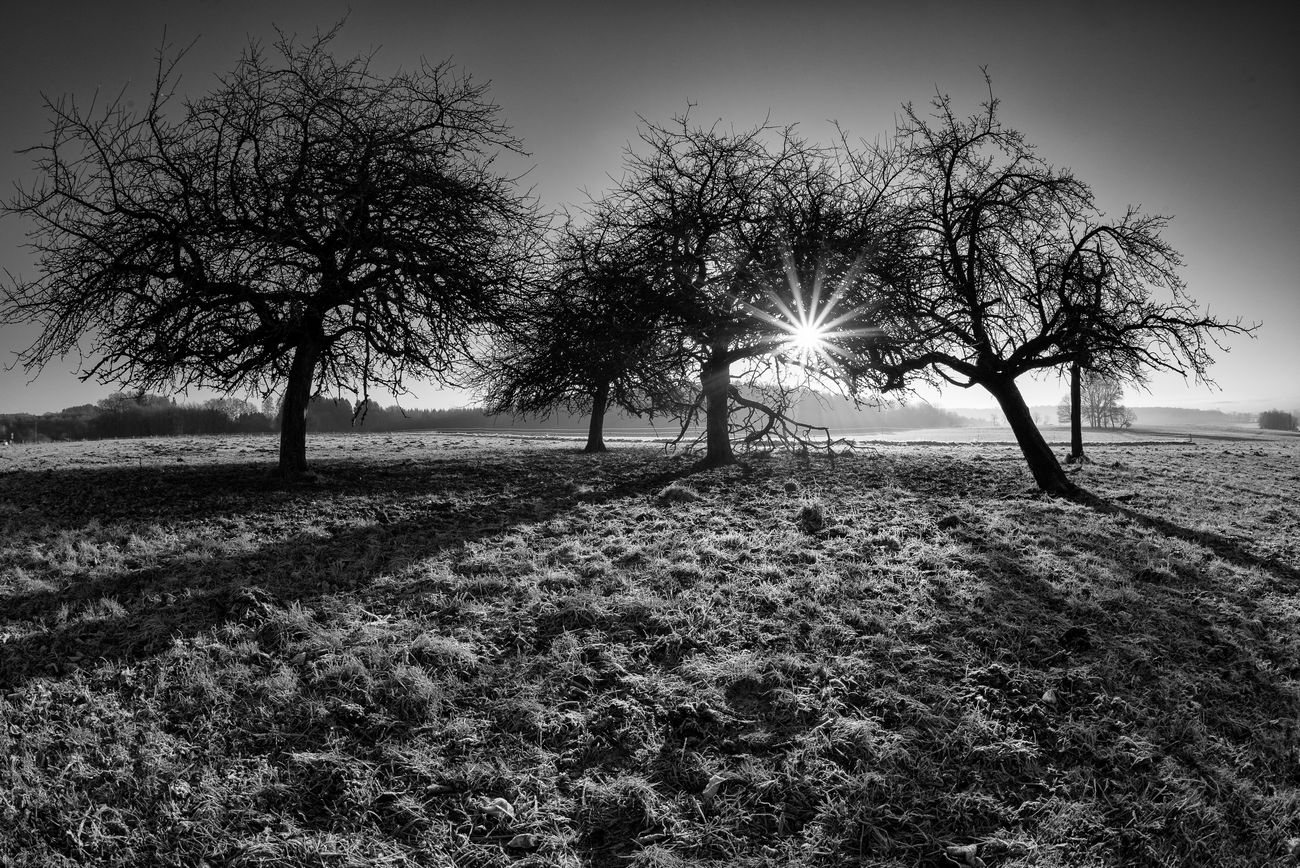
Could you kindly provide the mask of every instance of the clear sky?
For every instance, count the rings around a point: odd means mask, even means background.
[[[379,68],[451,58],[479,79],[492,81],[491,95],[532,155],[527,180],[547,208],[584,202],[584,188],[598,194],[620,170],[623,148],[635,135],[638,114],[661,122],[695,102],[694,116],[746,127],[765,120],[797,124],[810,139],[829,139],[833,120],[870,140],[891,130],[900,102],[925,103],[938,87],[973,112],[985,91],[979,68],[987,65],[1007,123],[1022,129],[1051,163],[1067,166],[1092,185],[1104,210],[1118,214],[1129,202],[1175,218],[1167,237],[1184,255],[1190,292],[1215,314],[1263,323],[1256,340],[1235,337],[1212,371],[1220,392],[1157,376],[1149,394],[1130,394],[1129,404],[1300,409],[1300,17],[1283,2],[1204,4],[1152,2],[748,2],[638,3],[434,2],[356,2],[335,50],[343,54],[379,47]],[[7,8],[0,46],[0,179],[30,184],[31,159],[13,152],[44,140],[48,124],[40,94],[90,96],[98,89],[144,99],[163,34],[175,46],[198,40],[182,67],[184,89],[199,93],[233,65],[249,36],[270,40],[274,26],[301,34],[327,27],[349,12],[348,0],[105,2],[58,1]],[[42,412],[99,399],[115,389],[76,381],[76,358],[53,363],[33,382],[20,370],[0,370],[0,412]],[[31,276],[35,264],[22,248],[25,225],[11,216],[0,221],[0,267]],[[407,407],[465,404],[464,396],[415,382]],[[1055,403],[1065,387],[1054,379],[1023,384],[1030,403]],[[7,327],[0,334],[6,367],[33,330]],[[942,395],[947,406],[992,406],[989,397],[975,390]]]

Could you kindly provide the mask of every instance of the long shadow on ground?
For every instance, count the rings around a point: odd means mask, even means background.
[[[1205,547],[1236,568],[1261,571],[1265,584],[1294,589],[1297,570],[1212,533],[1198,531],[1089,495],[1086,508],[1066,506],[1035,517],[1032,556],[1021,541],[970,517],[951,535],[969,558],[966,567],[986,580],[987,595],[973,601],[940,599],[938,630],[990,662],[970,669],[954,690],[958,701],[1031,749],[1001,768],[959,757],[952,787],[973,789],[1016,804],[1038,825],[1064,823],[1054,812],[1069,804],[1069,821],[1082,829],[1107,830],[1109,854],[1124,864],[1215,864],[1227,853],[1255,865],[1277,854],[1283,838],[1268,827],[1300,789],[1300,772],[1275,767],[1296,734],[1297,697],[1286,683],[1300,675],[1292,638],[1261,622],[1252,590],[1236,586],[1226,570],[1211,571],[1202,552],[1158,545],[1159,565],[1143,561],[1137,542],[1092,515],[1122,519],[1173,539]],[[971,829],[972,837],[997,837],[997,828]],[[1070,795],[1054,807],[1044,794],[1054,791]]]
[[[645,731],[669,731],[653,769],[629,769],[690,806],[689,817],[728,806],[695,806],[714,769],[685,767],[687,751],[725,769],[761,763],[763,781],[720,778],[719,801],[738,800],[736,829],[773,845],[835,831],[842,864],[889,854],[901,865],[978,864],[945,854],[944,843],[978,842],[985,864],[1060,864],[1034,842],[1085,842],[1069,852],[1094,864],[1263,864],[1275,855],[1300,783],[1300,766],[1279,767],[1295,736],[1296,698],[1287,688],[1300,674],[1288,637],[1256,621],[1251,594],[1232,582],[1255,569],[1270,583],[1295,586],[1296,569],[1234,542],[1098,499],[1087,506],[1024,499],[1025,477],[983,461],[855,462],[853,491],[825,487],[831,509],[855,496],[860,522],[838,537],[800,539],[789,568],[714,625],[709,593],[737,593],[726,575],[698,572],[691,599],[664,592],[661,608],[636,617],[605,612],[596,591],[578,623],[605,637],[582,651],[598,663],[622,617],[649,634],[657,611],[673,633],[687,633],[686,607],[752,670],[720,680],[712,703],[629,701],[596,681],[617,676],[590,663],[591,684],[563,678],[577,715],[593,693],[612,713],[645,714]],[[52,658],[138,659],[258,609],[354,589],[383,594],[375,580],[427,558],[575,510],[648,494],[691,472],[680,463],[643,455],[626,464],[541,453],[519,458],[460,459],[392,466],[345,462],[324,463],[322,484],[281,486],[266,478],[265,466],[41,474],[0,480],[10,511],[0,515],[15,532],[37,534],[48,524],[78,533],[89,522],[130,528],[192,521],[213,527],[214,544],[163,555],[145,563],[69,575],[67,585],[0,596],[9,618],[42,627],[0,647],[0,686],[37,676]],[[584,825],[585,848],[619,847],[599,864],[624,864],[631,835],[607,842],[604,815]],[[696,480],[702,492],[733,488],[724,504],[749,498],[743,469]],[[617,732],[578,755],[606,772],[626,752]],[[681,669],[684,655],[648,655],[644,661],[622,658],[636,676]],[[89,621],[59,623],[59,612],[92,606],[104,598],[125,611]],[[881,593],[852,613],[836,581]],[[1123,529],[1118,519],[1159,533],[1154,546]],[[1209,549],[1235,570],[1211,564],[1184,542]],[[65,496],[90,477],[96,491],[70,503]],[[770,492],[782,478],[770,468],[756,474]],[[556,728],[556,749],[573,747],[571,730]],[[796,501],[778,496],[763,508],[791,511]],[[890,614],[891,594],[919,604]],[[1152,548],[1162,559],[1154,568],[1136,558]],[[570,631],[560,612],[548,640]]]
[[[1300,589],[1300,568],[1273,557],[1260,555],[1241,545],[1239,541],[1205,530],[1192,530],[1162,517],[1149,514],[1125,505],[1121,502],[1084,492],[1077,500],[1098,513],[1105,515],[1122,516],[1135,524],[1147,528],[1167,537],[1206,547],[1225,560],[1239,567],[1262,570],[1276,580],[1288,580],[1285,586],[1292,590]]]
[[[42,627],[5,643],[0,651],[0,688],[7,688],[66,663],[138,659],[164,651],[176,637],[188,637],[249,614],[250,610],[271,603],[308,602],[321,596],[363,588],[379,577],[437,554],[499,535],[520,524],[543,522],[582,503],[637,496],[690,473],[680,462],[667,462],[662,472],[604,480],[610,484],[597,490],[572,474],[583,467],[600,468],[599,460],[576,459],[556,469],[544,453],[513,460],[453,459],[388,466],[361,462],[321,462],[308,482],[282,483],[262,464],[157,467],[8,473],[0,482],[0,497],[11,506],[2,517],[12,538],[50,539],[52,529],[76,538],[84,528],[124,549],[132,536],[195,523],[204,528],[203,540],[180,551],[126,556],[116,570],[91,566],[72,569],[61,586],[0,593],[7,620]],[[76,614],[107,600],[87,619]]]

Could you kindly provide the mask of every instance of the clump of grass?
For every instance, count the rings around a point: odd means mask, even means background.
[[[461,672],[470,673],[476,670],[480,662],[480,656],[474,645],[453,636],[444,635],[431,631],[423,631],[414,637],[406,648],[413,658],[427,665]]]
[[[816,534],[824,530],[828,524],[827,511],[824,502],[819,498],[812,498],[803,501],[800,505],[795,520],[800,530],[808,534]]]
[[[665,831],[665,823],[671,814],[669,807],[650,781],[637,774],[623,774],[607,780],[584,779],[580,783],[579,818],[586,832],[585,844],[592,849],[609,849],[626,853],[634,848],[634,842],[646,835]]]
[[[77,620],[84,622],[90,622],[120,619],[128,614],[128,610],[118,600],[107,597],[102,597],[97,600],[86,605],[77,615]]]
[[[660,844],[653,843],[639,849],[629,857],[627,864],[628,868],[688,868],[692,863],[676,853],[671,849]]]
[[[441,711],[444,699],[444,691],[441,684],[435,680],[423,668],[407,664],[398,664],[385,677],[378,692],[379,699],[401,719],[419,723],[437,715]]]
[[[260,622],[257,632],[258,640],[272,650],[287,650],[309,639],[320,630],[320,625],[316,622],[314,613],[296,600],[286,608],[262,604],[257,612]]]
[[[679,482],[673,482],[659,491],[656,496],[656,500],[661,504],[675,504],[694,503],[702,500],[702,496],[692,488]]]

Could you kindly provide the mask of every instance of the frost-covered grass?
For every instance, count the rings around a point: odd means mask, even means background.
[[[885,446],[835,460],[752,456],[740,467],[692,473],[690,460],[628,445],[595,457],[552,444],[340,437],[312,440],[315,476],[287,485],[273,479],[265,438],[190,449],[160,441],[120,445],[92,460],[69,443],[36,468],[0,473],[0,865],[879,865],[883,866],[1286,865],[1300,833],[1300,444],[1284,443],[1096,447],[1077,480],[1099,496],[1091,505],[1038,498],[1013,445]]]

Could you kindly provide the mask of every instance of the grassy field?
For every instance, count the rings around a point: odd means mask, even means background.
[[[1039,498],[1013,444],[876,445],[836,459],[752,455],[736,468],[693,473],[690,459],[631,444],[593,458],[556,442],[408,435],[310,439],[314,475],[289,485],[275,480],[270,438],[138,441],[15,448],[0,456],[0,865],[981,866],[1295,865],[1300,840],[1300,440],[1096,444],[1076,479],[1098,497],[1087,505]]]

